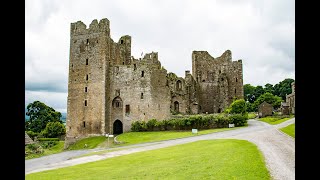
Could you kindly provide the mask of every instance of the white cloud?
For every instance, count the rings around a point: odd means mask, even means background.
[[[138,58],[142,52],[147,53],[153,51],[159,53],[159,58],[162,64],[167,70],[175,73],[180,76],[184,76],[184,71],[192,69],[191,54],[193,50],[206,50],[214,57],[218,57],[227,49],[232,50],[233,60],[243,59],[244,83],[255,85],[263,85],[267,83],[275,84],[287,78],[295,78],[295,42],[294,1],[288,0],[279,1],[275,0],[202,0],[197,1],[191,0],[166,0],[162,1],[142,0],[120,0],[116,1],[106,0],[93,0],[89,1],[77,0],[60,1],[56,0],[26,0],[26,37],[25,41],[26,47],[26,97],[42,99],[51,104],[53,108],[66,109],[70,30],[70,23],[80,20],[88,26],[95,19],[109,18],[110,22],[111,36],[115,42],[123,35],[132,35],[132,55]],[[60,100],[62,106],[58,105]]]

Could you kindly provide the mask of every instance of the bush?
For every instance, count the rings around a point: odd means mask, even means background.
[[[43,148],[47,149],[54,146],[58,144],[58,141],[43,141],[40,143]]]
[[[45,151],[43,149],[39,144],[35,143],[33,144],[28,144],[25,149],[26,155],[31,154],[41,154]]]
[[[147,129],[152,131],[156,125],[157,121],[156,119],[152,119],[150,120],[146,123],[147,127]]]
[[[243,126],[247,124],[248,116],[248,114],[246,113],[242,114],[234,114],[230,115],[229,120],[230,118],[230,123],[233,124],[235,124],[236,127]]]
[[[231,105],[230,106],[230,113],[233,114],[240,114],[240,113],[242,114],[246,112],[246,103],[244,99],[241,99],[233,101]]]
[[[58,122],[48,122],[45,128],[41,133],[44,137],[53,138],[63,135],[67,132],[66,131],[65,127],[62,123]]]
[[[59,139],[57,138],[38,138],[38,140],[39,142],[44,141],[59,141]]]

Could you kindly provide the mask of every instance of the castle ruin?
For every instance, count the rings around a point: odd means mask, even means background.
[[[79,21],[71,24],[68,90],[66,130],[66,145],[81,138],[96,135],[115,134],[130,131],[132,121],[141,120],[147,121],[151,119],[163,120],[168,119],[174,114],[221,113],[235,98],[243,98],[243,81],[242,60],[232,61],[231,50],[225,51],[220,57],[214,58],[206,51],[192,51],[192,74],[185,70],[185,77],[179,77],[163,68],[156,52],[146,53],[143,58],[136,59],[131,54],[131,36],[127,35],[123,36],[116,43],[110,38],[110,22],[106,18],[99,21],[93,20],[88,29],[83,22]]]

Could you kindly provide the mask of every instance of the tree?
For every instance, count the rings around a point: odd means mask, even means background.
[[[64,135],[66,133],[66,129],[64,125],[60,122],[56,121],[57,122],[48,122],[45,128],[41,133],[44,137],[51,138],[55,138],[61,135]]]
[[[273,90],[273,85],[269,83],[265,84],[264,92],[265,90],[265,92],[269,92],[269,93],[273,94],[274,88]]]
[[[28,104],[27,109],[26,116],[27,114],[30,118],[29,120],[25,122],[25,130],[28,131],[32,131],[38,133],[40,133],[46,126],[48,122],[58,122],[62,123],[62,120],[59,119],[62,117],[61,113],[56,111],[51,107],[50,107],[43,103],[39,101],[35,101],[32,103]]]
[[[279,108],[281,104],[282,100],[282,98],[274,95],[268,92],[265,93],[258,98],[254,103],[254,110],[257,111],[257,107],[263,102],[265,101],[270,104],[275,108]]]
[[[231,105],[230,106],[230,113],[233,114],[244,114],[246,111],[246,103],[244,99],[240,99],[233,101]]]
[[[254,93],[255,99],[258,99],[261,95],[265,93],[265,92],[262,86],[257,86],[255,89],[253,95]]]
[[[255,100],[254,91],[255,91],[255,87],[249,84],[245,84],[244,87],[244,98],[245,100],[251,102],[252,104]]]
[[[295,81],[294,80],[289,78],[286,79],[280,82],[274,86],[274,92],[273,94],[278,96],[282,98],[282,99],[286,99],[286,95],[291,94],[292,92],[291,83]]]

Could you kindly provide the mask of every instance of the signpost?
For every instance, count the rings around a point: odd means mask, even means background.
[[[111,135],[109,135],[107,132],[106,137],[108,137],[108,142],[107,147],[109,147],[109,137],[114,137],[114,135],[109,134]]]
[[[198,130],[196,129],[192,129],[192,133],[195,134],[199,133],[198,132]]]

